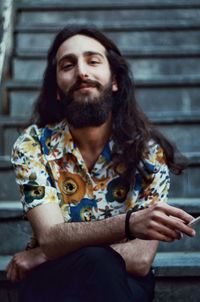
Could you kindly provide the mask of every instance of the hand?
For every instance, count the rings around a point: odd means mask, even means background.
[[[195,236],[195,231],[191,227],[187,225],[194,217],[184,211],[175,207],[166,204],[166,203],[161,202],[143,210],[133,213],[130,218],[130,230],[133,235],[137,238],[144,239],[150,239],[170,242],[176,239],[182,239],[182,233],[192,237]]]
[[[23,279],[28,273],[31,270],[35,267],[47,261],[46,257],[43,253],[40,247],[39,247],[25,251],[20,252],[15,254],[12,258],[10,262],[7,267],[7,278],[13,282],[19,281]]]

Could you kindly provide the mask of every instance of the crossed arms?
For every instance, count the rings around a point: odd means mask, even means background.
[[[118,243],[125,239],[125,227],[124,229],[125,214],[123,214],[100,221],[79,223],[80,222],[65,223],[62,214],[58,205],[53,203],[43,205],[36,207],[28,212],[28,218],[37,237],[40,246],[32,251],[26,251],[15,255],[8,267],[7,274],[8,278],[14,281],[22,279],[30,269],[50,259],[54,259],[88,245],[109,245],[119,253],[125,259],[127,271],[137,275],[143,276],[148,273],[155,255],[159,240],[170,242],[181,237],[181,232],[189,236],[195,236],[195,231],[186,224],[194,218],[182,210],[176,208],[163,203],[159,203],[146,209],[137,212],[132,215],[130,221],[131,232],[139,239],[123,243]]]

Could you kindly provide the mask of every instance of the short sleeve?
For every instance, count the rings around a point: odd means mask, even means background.
[[[25,130],[23,134],[18,138],[13,148],[11,157],[11,161],[15,170],[16,176],[16,181],[19,185],[20,189],[20,193],[21,199],[23,206],[25,212],[39,205],[48,203],[50,202],[59,203],[57,192],[56,188],[52,186],[52,180],[48,172],[47,166],[48,164],[42,151],[39,139],[39,132],[37,126],[31,126]]]
[[[169,189],[170,185],[169,171],[168,167],[166,163],[166,159],[162,148],[154,142],[150,142],[149,145],[149,150],[141,164],[143,173],[145,177],[141,177],[142,181],[141,182],[141,187],[136,204],[137,204],[138,208],[146,207],[154,204],[161,201],[167,202]]]

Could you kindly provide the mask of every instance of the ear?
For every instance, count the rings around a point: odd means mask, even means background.
[[[113,92],[118,91],[118,86],[115,76],[113,76],[112,85],[112,90]]]

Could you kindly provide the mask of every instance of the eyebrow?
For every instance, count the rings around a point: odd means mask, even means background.
[[[67,60],[72,60],[76,58],[76,57],[77,56],[72,53],[68,54],[67,54],[60,58],[58,62],[59,65],[60,63],[61,65],[62,61]],[[99,56],[104,59],[104,55],[98,52],[91,51],[87,51],[83,53],[84,57],[91,56],[95,56],[95,55]]]

